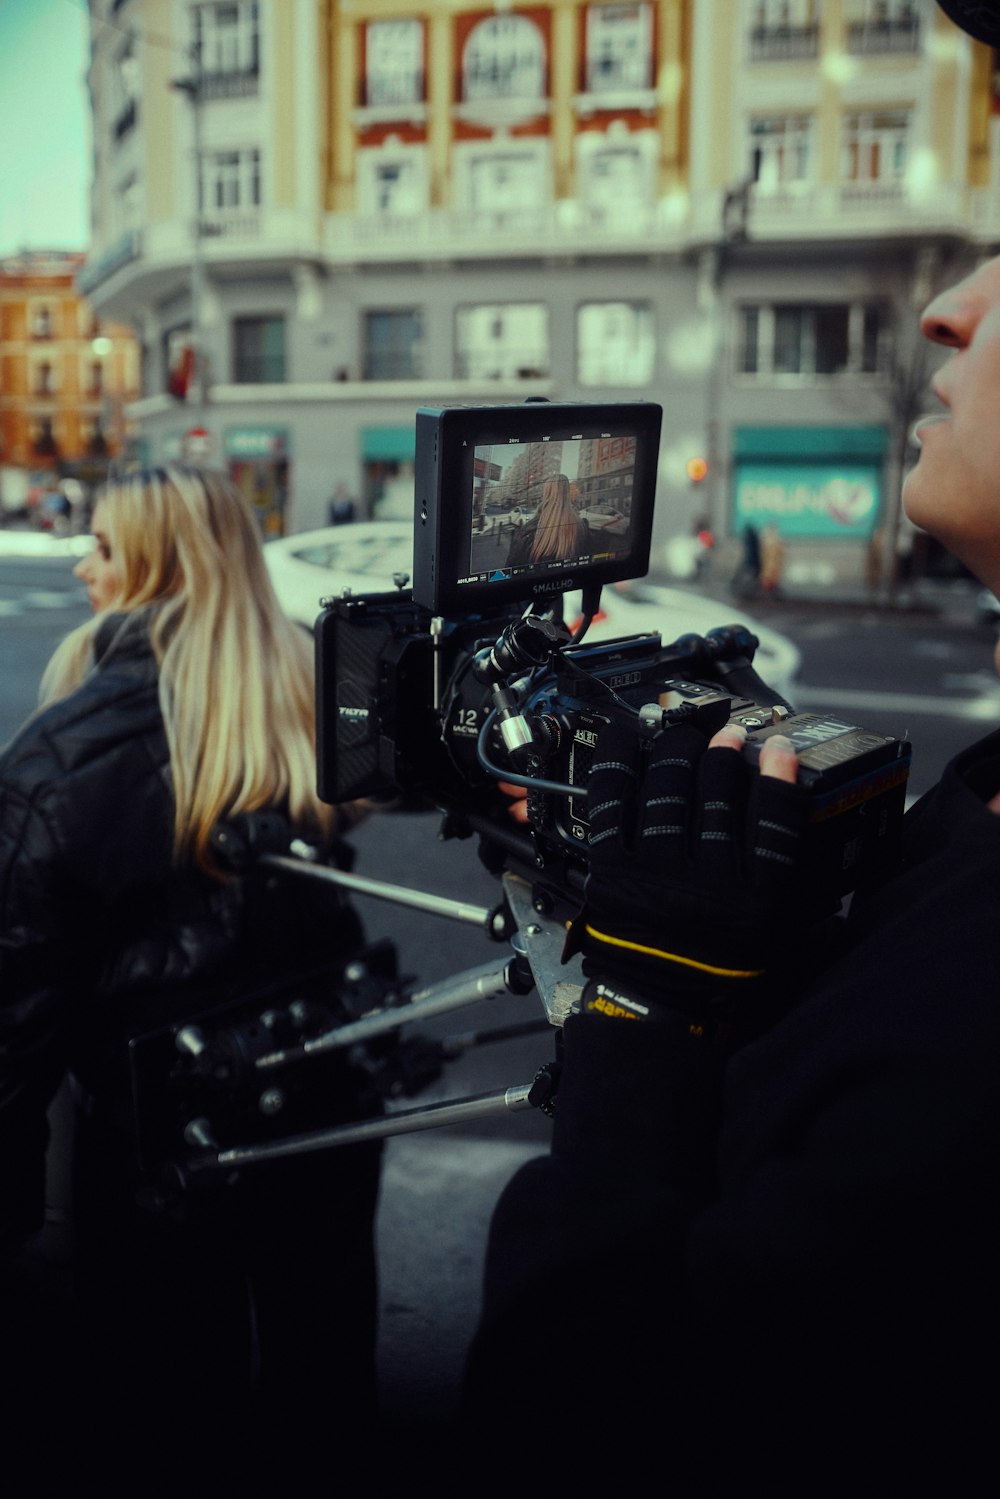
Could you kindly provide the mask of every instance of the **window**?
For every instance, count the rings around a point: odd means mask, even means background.
[[[759,193],[771,193],[794,184],[804,184],[811,176],[811,149],[812,121],[807,115],[761,117],[750,121],[750,175]]]
[[[32,449],[37,456],[54,456],[58,454],[58,445],[56,440],[52,418],[48,417],[33,418],[30,425]]]
[[[915,53],[919,47],[920,18],[913,0],[864,0],[863,18],[847,23],[847,48],[849,53],[864,55]]]
[[[236,317],[233,323],[233,378],[236,383],[280,383],[285,381],[285,320],[279,315]]]
[[[81,428],[87,454],[92,457],[102,457],[107,455],[108,451],[107,440],[103,431],[100,418],[85,419],[81,424]]]
[[[471,31],[465,45],[462,62],[463,99],[468,102],[491,100],[539,100],[545,97],[545,58],[543,38],[537,26],[525,17],[514,15],[497,15],[480,21]]]
[[[371,380],[390,380],[419,378],[422,373],[422,317],[419,309],[395,309],[386,311],[370,311],[365,314],[365,378]]]
[[[365,104],[370,107],[388,107],[422,102],[424,98],[424,47],[422,22],[416,19],[369,21],[365,34]]]
[[[543,303],[520,303],[516,304],[489,304],[459,309],[456,315],[456,355],[457,373],[460,378],[508,380],[546,377],[549,373],[549,344],[548,309]]]
[[[46,339],[51,338],[54,332],[53,321],[53,313],[51,307],[47,305],[37,305],[32,309],[31,320],[31,333],[33,338]]]
[[[130,230],[140,227],[142,219],[142,210],[140,189],[137,175],[133,172],[123,178],[115,187],[112,200],[112,211],[115,227],[119,234],[124,234]]]
[[[577,313],[577,372],[580,383],[586,385],[644,386],[653,379],[655,360],[654,324],[652,309],[646,304],[608,302],[582,304]]]
[[[208,83],[217,78],[236,75],[256,76],[259,69],[259,25],[257,0],[228,0],[228,2],[195,6],[192,16],[194,47],[199,58],[204,81]]]
[[[505,214],[539,206],[548,201],[547,159],[543,147],[526,141],[523,146],[512,144],[506,149],[471,150],[467,165],[467,183],[469,205],[474,212]]]
[[[910,112],[904,109],[855,113],[847,116],[845,122],[843,173],[845,180],[852,183],[901,183],[905,172],[907,157],[907,142]]]
[[[779,304],[741,307],[737,348],[737,373],[760,376],[826,377],[849,373],[875,374],[879,371],[885,319],[879,304]]]
[[[580,196],[590,209],[613,215],[626,206],[634,207],[651,202],[653,197],[658,143],[655,131],[618,131],[615,125],[607,134],[590,131],[583,132],[577,139]]]
[[[238,149],[211,153],[202,157],[198,182],[199,212],[224,213],[259,206],[261,198],[260,153],[257,149]]]
[[[648,89],[652,83],[652,23],[651,8],[648,3],[633,4],[593,4],[587,10],[586,55],[586,92],[603,93]]]
[[[427,208],[427,175],[423,146],[367,148],[358,152],[359,206],[362,212],[379,215],[404,217],[418,215]]]
[[[819,0],[751,0],[750,8],[751,16],[749,39],[751,61],[779,61],[817,57],[819,30],[818,18]]]
[[[113,120],[112,131],[116,140],[120,140],[129,133],[136,123],[140,82],[140,65],[135,53],[135,41],[130,33],[115,57],[111,77],[112,105]]]
[[[40,360],[33,368],[33,392],[36,396],[47,397],[54,395],[56,387],[54,368],[50,360]]]

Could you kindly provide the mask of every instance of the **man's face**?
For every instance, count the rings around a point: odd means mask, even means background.
[[[911,520],[941,541],[991,588],[1000,590],[1000,258],[996,258],[938,297],[927,308],[920,323],[925,337],[955,350],[931,382],[946,411],[920,419],[915,430],[921,449],[920,461],[907,478],[903,492],[904,507]]]

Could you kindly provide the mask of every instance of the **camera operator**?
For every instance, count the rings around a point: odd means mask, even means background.
[[[554,1431],[553,1472],[585,1482],[597,1455],[616,1459],[622,1477],[650,1462],[682,1495],[748,1479],[809,1494],[865,1479],[938,1483],[943,1466],[952,1492],[976,1485],[993,1420],[998,1224],[995,1178],[1000,1119],[997,929],[1000,880],[1000,730],[961,754],[905,820],[902,868],[880,887],[858,891],[846,924],[821,921],[797,862],[805,802],[788,748],[771,739],[754,776],[728,729],[709,742],[686,726],[666,729],[641,768],[635,738],[612,725],[599,741],[588,791],[592,833],[586,904],[575,929],[589,975],[580,1014],[567,1020],[551,1157],[527,1165],[502,1196],[490,1231],[483,1317],[467,1366],[467,1420],[482,1452],[513,1453],[521,1432]],[[1000,576],[1000,257],[934,299],[921,320],[925,337],[954,351],[932,382],[946,411],[917,425],[921,456],[904,489],[905,511],[996,590]]]

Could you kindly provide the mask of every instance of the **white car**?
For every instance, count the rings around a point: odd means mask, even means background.
[[[617,535],[624,534],[628,529],[630,519],[609,504],[599,504],[580,511],[580,518],[586,522],[592,531],[605,531]]]
[[[360,522],[270,540],[263,549],[269,572],[279,600],[289,617],[311,630],[320,611],[320,600],[349,590],[355,594],[391,591],[397,581],[405,588],[412,571],[412,525],[406,521]],[[687,633],[706,634],[710,629],[737,621],[748,626],[760,641],[754,665],[767,684],[794,702],[794,681],[801,661],[798,649],[788,638],[754,620],[739,605],[715,601],[685,589],[661,586],[635,580],[603,588],[600,612],[588,631],[587,640],[604,640],[658,631],[665,645]],[[580,611],[580,593],[567,595],[566,618],[572,624]]]

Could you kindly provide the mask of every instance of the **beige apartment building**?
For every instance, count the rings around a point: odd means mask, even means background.
[[[657,400],[665,408],[654,555],[707,518],[720,540],[775,520],[785,535],[790,566],[819,580],[858,575],[875,529],[892,530],[907,424],[927,374],[911,336],[916,308],[938,281],[1000,242],[1000,129],[993,53],[957,32],[931,0],[542,0],[531,4],[454,0],[91,0],[94,127],[93,247],[78,280],[100,315],[131,322],[143,347],[142,396],[128,408],[149,461],[189,452],[227,467],[258,503],[267,530],[320,526],[340,485],[371,515],[407,504],[415,408],[424,403]]]

